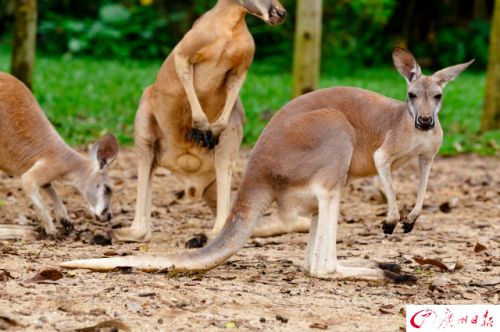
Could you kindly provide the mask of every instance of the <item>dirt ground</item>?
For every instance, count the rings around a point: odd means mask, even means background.
[[[404,328],[405,304],[498,304],[500,289],[500,163],[498,159],[469,156],[437,159],[433,169],[423,213],[412,233],[403,235],[400,227],[394,235],[384,235],[381,228],[386,206],[372,179],[356,180],[344,190],[342,209],[343,220],[339,225],[338,250],[341,258],[366,258],[401,264],[405,272],[419,276],[417,285],[395,285],[377,281],[322,279],[311,278],[302,268],[308,234],[293,234],[271,238],[250,240],[245,247],[225,264],[204,274],[151,274],[134,271],[99,273],[82,270],[60,270],[56,263],[70,259],[126,254],[184,251],[184,242],[194,234],[210,230],[214,218],[205,203],[187,204],[176,199],[175,193],[182,188],[179,182],[165,170],[157,171],[154,182],[153,241],[148,244],[121,244],[105,245],[91,244],[92,235],[105,233],[111,228],[129,224],[133,218],[135,197],[136,173],[134,157],[129,149],[122,152],[112,171],[115,187],[114,209],[115,217],[111,223],[99,224],[86,212],[83,200],[76,191],[63,184],[56,185],[64,199],[76,228],[75,233],[64,240],[16,241],[3,241],[0,245],[0,329],[30,331],[72,331],[112,320],[119,320],[132,331],[188,331],[228,329],[278,331],[330,330],[341,331],[398,331]],[[4,201],[0,211],[1,223],[37,225],[34,208],[20,190],[20,181],[1,174],[0,179],[0,196]],[[395,184],[401,209],[412,207],[415,197],[418,177],[411,166],[396,172]],[[418,265],[414,256],[441,260],[451,270],[447,271],[431,265]],[[238,165],[235,188],[240,180],[248,151],[244,151]],[[37,274],[48,269],[58,269],[62,274],[45,272],[55,280],[42,280]]]

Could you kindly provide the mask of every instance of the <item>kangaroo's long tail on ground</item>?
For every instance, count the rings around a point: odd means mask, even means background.
[[[37,238],[40,234],[36,230],[36,228],[29,226],[18,225],[14,225],[0,224],[0,240],[32,240]]]
[[[147,271],[203,271],[211,269],[221,264],[236,252],[241,249],[249,238],[255,225],[272,201],[270,190],[266,189],[258,190],[251,185],[249,187],[242,184],[230,215],[220,233],[204,247],[196,251],[182,254],[150,255],[115,257],[109,258],[77,260],[64,262],[60,266],[66,268],[82,268],[103,271],[129,267]]]

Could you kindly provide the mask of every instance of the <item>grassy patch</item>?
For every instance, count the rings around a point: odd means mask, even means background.
[[[60,133],[69,143],[77,145],[87,144],[107,131],[117,135],[122,143],[131,144],[133,140],[133,120],[142,91],[154,81],[161,62],[106,60],[98,60],[89,58],[53,57],[39,56],[36,63],[35,94],[47,114]],[[466,72],[447,87],[445,96],[444,105],[440,118],[445,132],[445,139],[441,150],[441,154],[453,154],[457,152],[475,152],[483,154],[496,154],[500,138],[500,131],[489,132],[483,135],[478,134],[484,95],[485,74],[478,72]],[[291,99],[291,83],[290,68],[277,68],[268,63],[255,63],[252,68],[242,92],[243,101],[246,109],[247,121],[245,125],[245,144],[254,144],[271,115]],[[405,95],[405,82],[392,67],[363,69],[350,72],[330,64],[328,72],[322,74],[321,87],[345,85],[369,89],[397,99],[403,99]],[[0,50],[0,71],[9,71],[10,52],[3,46]]]

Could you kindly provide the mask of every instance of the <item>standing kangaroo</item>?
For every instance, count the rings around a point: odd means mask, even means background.
[[[385,233],[391,233],[400,219],[392,186],[391,171],[413,157],[418,157],[420,162],[421,180],[415,207],[403,224],[405,232],[409,232],[420,213],[432,162],[441,145],[442,132],[437,115],[441,107],[443,88],[473,62],[442,69],[430,77],[424,76],[411,53],[398,47],[393,52],[393,58],[396,68],[405,78],[408,84],[408,102],[400,102],[370,91],[347,87],[325,89],[302,96],[292,101],[274,116],[259,139],[250,157],[246,172],[230,215],[220,234],[204,248],[191,253],[175,255],[135,256],[101,259],[80,260],[63,263],[62,267],[106,270],[118,267],[134,267],[145,270],[171,269],[176,270],[206,270],[221,264],[245,244],[258,220],[273,201],[277,202],[279,215],[284,221],[294,222],[299,215],[312,217],[310,236],[306,252],[305,267],[313,276],[324,276],[335,272],[344,277],[365,277],[384,278],[399,282],[414,281],[414,277],[398,274],[397,266],[382,264],[370,261],[337,261],[336,239],[341,191],[349,179],[379,174],[387,192],[389,211],[384,228]]]
[[[203,197],[216,216],[213,235],[220,231],[230,211],[230,195],[232,170],[237,158],[242,135],[242,125],[244,118],[244,110],[238,95],[253,59],[255,48],[254,42],[245,22],[245,14],[250,13],[273,25],[282,23],[287,13],[277,0],[219,0],[214,8],[203,15],[186,34],[165,61],[160,70],[155,83],[144,91],[135,120],[135,144],[138,163],[138,184],[135,217],[131,227],[115,230],[113,234],[115,239],[123,241],[149,241],[151,237],[151,185],[153,170],[158,166],[167,168],[184,183],[186,196],[192,200]]]
[[[12,176],[20,176],[24,191],[34,204],[40,217],[43,228],[47,235],[54,235],[56,231],[49,210],[40,193],[40,187],[50,197],[62,224],[67,228],[71,226],[66,208],[51,183],[59,178],[67,179],[82,193],[89,205],[91,210],[99,220],[110,220],[112,216],[110,204],[112,193],[108,172],[109,166],[118,154],[118,145],[114,136],[106,135],[90,148],[90,159],[83,156],[65,144],[45,115],[32,94],[26,86],[11,75],[0,73],[0,170]],[[0,239],[5,239],[23,237],[31,237],[34,233],[29,228],[6,225],[0,225]]]

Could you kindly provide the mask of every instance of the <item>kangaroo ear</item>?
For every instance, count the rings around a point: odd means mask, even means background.
[[[107,167],[114,161],[119,152],[119,148],[117,140],[112,134],[107,134],[98,141],[91,147],[89,152],[92,159],[98,164],[100,169]]]
[[[460,74],[476,60],[474,59],[466,63],[448,67],[437,72],[432,76],[432,78],[436,83],[442,87],[444,87],[446,84],[454,79]]]
[[[392,55],[394,64],[399,73],[405,78],[408,84],[420,78],[422,74],[420,66],[417,63],[414,57],[410,52],[405,49],[396,46],[393,50]]]

